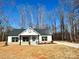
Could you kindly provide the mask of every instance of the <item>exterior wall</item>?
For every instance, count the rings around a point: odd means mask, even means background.
[[[16,36],[8,36],[8,42],[9,46],[11,44],[19,44],[20,43],[20,39],[18,42],[12,42],[12,37],[18,37]],[[34,42],[30,37],[30,45],[37,45],[38,43],[38,38],[37,36]],[[22,39],[21,41],[21,45],[29,45],[29,44],[28,40],[27,43],[25,40],[25,43]]]
[[[37,42],[39,41],[35,40],[34,42],[31,38],[30,43],[30,45],[37,45],[38,43]],[[23,42],[21,39],[21,45],[29,45],[29,42]]]
[[[8,44],[19,44],[20,41],[16,42],[12,42],[12,37],[19,37],[17,36],[8,36]]]
[[[32,29],[28,29],[19,34],[20,35],[38,35],[40,34],[36,32],[36,31]]]
[[[30,37],[30,45],[37,45],[39,43],[50,43],[52,40],[52,35],[43,35],[41,36],[40,34],[39,37],[39,42],[38,40],[38,36],[34,42]],[[18,37],[16,36],[8,36],[8,44],[19,44],[20,43],[20,39],[18,42],[12,42],[12,37]],[[21,45],[29,45],[29,42],[23,42],[23,40],[21,40]],[[48,36],[47,37],[47,41],[42,41],[42,36]]]
[[[43,35],[41,36],[39,36],[39,43],[50,43],[52,40],[52,35]],[[47,41],[42,41],[42,37],[43,36],[47,36]]]
[[[8,36],[8,43],[11,43],[12,41],[12,36]]]
[[[30,43],[32,45],[37,45],[38,43],[38,38],[36,38],[34,42],[31,38]]]
[[[21,40],[21,45],[29,45],[29,42],[28,41],[26,42],[27,41],[23,42],[22,38]]]
[[[29,45],[29,42],[21,42],[21,45]]]
[[[30,45],[28,44],[33,45],[37,45],[38,43],[38,37],[36,35],[36,40],[35,38],[34,42],[31,35],[29,41],[22,42],[24,41],[22,39],[21,41],[21,45]]]

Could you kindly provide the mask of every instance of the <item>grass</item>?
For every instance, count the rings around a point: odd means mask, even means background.
[[[41,45],[43,44],[34,46],[32,45],[28,46],[24,45],[26,46],[21,45],[23,46],[17,45],[3,46],[4,44],[2,41],[0,44],[0,59],[79,59],[79,49],[75,48],[72,48],[67,46],[55,44],[45,44]]]

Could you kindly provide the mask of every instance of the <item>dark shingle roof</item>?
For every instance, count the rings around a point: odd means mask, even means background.
[[[19,34],[25,30],[26,29],[13,29],[9,34],[8,36],[18,36],[18,34]],[[49,35],[50,34],[48,30],[46,29],[33,29],[36,31],[40,34],[43,35]]]
[[[19,34],[26,29],[13,29],[9,34],[9,36],[18,36],[18,34]]]
[[[33,29],[36,31],[40,34],[43,35],[49,35],[49,33],[50,35],[49,30],[45,29]]]

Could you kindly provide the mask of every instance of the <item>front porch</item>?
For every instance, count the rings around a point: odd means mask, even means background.
[[[34,45],[38,44],[38,42],[39,36],[37,35],[20,35],[19,37],[20,43],[18,44],[23,45]]]

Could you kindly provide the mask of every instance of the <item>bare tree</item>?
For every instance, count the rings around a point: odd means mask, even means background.
[[[79,9],[78,7],[79,5],[78,1],[79,2],[78,0],[67,0],[67,4],[69,8],[68,9],[69,19],[69,23],[71,28],[71,32],[70,35],[71,41],[76,41],[77,37],[77,27],[78,17],[77,19],[78,13],[76,13]]]
[[[64,11],[62,7],[58,9],[59,16],[60,26],[61,38],[63,41],[64,39]]]
[[[1,39],[3,42],[4,38],[4,31],[3,33],[4,27],[4,23],[3,19],[4,15],[4,11],[2,10],[0,10],[0,14],[1,18],[0,21],[1,33]]]
[[[68,16],[69,20],[69,25],[70,35],[70,39],[73,43],[73,35],[72,37],[73,31],[73,25],[72,14],[70,12]]]
[[[47,14],[48,19],[47,17],[48,21],[49,25],[48,23],[49,27],[49,31],[53,30],[52,29],[52,25],[51,27],[52,23],[51,20],[52,22],[52,11],[48,11]]]
[[[45,8],[42,4],[40,7],[39,5],[38,12],[38,18],[40,25],[39,23],[39,27],[44,28],[44,22],[45,12]]]
[[[29,27],[33,27],[33,23],[34,19],[33,16],[34,18],[33,11],[33,6],[29,5],[27,5],[26,9],[27,7],[27,11],[29,15],[28,23],[29,21]]]
[[[2,28],[3,30],[2,24],[2,20],[0,18],[0,41],[2,41]]]
[[[3,31],[2,38],[4,41],[4,38],[6,42],[5,43],[6,47],[8,44],[8,39],[4,37],[6,37],[5,33],[6,35],[7,28],[9,25],[9,20],[7,16],[4,16],[3,19]],[[7,35],[7,37],[8,37],[8,36]]]
[[[51,15],[53,22],[52,21],[53,28],[53,33],[56,34],[56,9],[55,8],[53,12],[52,13],[52,17]]]
[[[2,41],[6,40],[5,41],[5,45],[7,46],[8,45],[7,40],[8,40],[7,37],[9,36],[6,36],[7,31],[9,24],[9,20],[7,16],[4,16],[0,19],[2,20],[1,24],[1,28],[0,28],[2,32],[1,34],[2,36]],[[9,32],[8,31],[8,33],[9,33]]]
[[[5,11],[1,9],[3,5],[3,1],[1,0],[0,1],[0,40],[3,41],[2,37],[3,35],[2,36],[3,30],[2,32],[3,29],[3,25],[2,27],[3,23],[2,19],[4,12]]]
[[[62,0],[58,1],[60,2],[60,8],[59,6],[58,10],[59,15],[60,25],[61,37],[62,40],[64,40],[64,1]]]
[[[56,13],[55,15],[56,11],[55,9],[53,10],[48,13],[48,17],[49,23],[52,28],[52,30],[53,38],[56,39],[55,36],[56,38]],[[51,29],[50,27],[49,31]],[[52,23],[51,24],[51,22],[52,22]]]
[[[79,23],[79,0],[75,0],[73,4],[75,4],[73,8],[75,21],[74,22],[74,37],[76,38],[74,38],[76,41],[77,43],[78,37],[78,31],[79,27],[78,29]]]
[[[26,9],[24,5],[22,7],[21,5],[19,9],[18,7],[18,9],[20,16],[20,26],[23,30],[25,28],[26,24]]]

